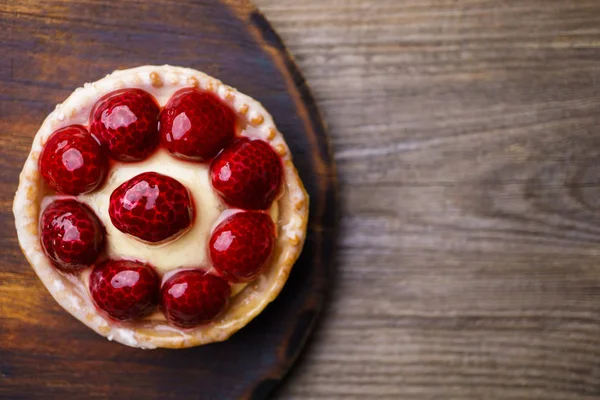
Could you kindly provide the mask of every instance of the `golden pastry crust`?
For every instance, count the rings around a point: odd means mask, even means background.
[[[293,164],[291,155],[283,136],[277,129],[271,116],[260,103],[215,79],[201,72],[192,69],[166,66],[144,66],[131,69],[116,71],[102,79],[77,89],[47,117],[33,140],[32,148],[21,173],[19,185],[13,205],[13,209],[19,242],[25,256],[47,289],[61,306],[89,327],[110,340],[114,340],[129,346],[143,348],[184,348],[225,340],[252,320],[272,301],[277,297],[284,285],[304,243],[308,218],[308,196]],[[144,320],[137,323],[123,324],[109,319],[100,314],[92,303],[86,287],[78,277],[60,273],[52,265],[42,250],[39,238],[38,222],[44,191],[44,185],[38,169],[38,158],[47,138],[57,129],[75,123],[86,123],[91,108],[97,99],[114,90],[125,88],[140,88],[154,95],[163,107],[171,94],[184,87],[194,87],[213,92],[240,114],[247,118],[251,127],[245,134],[269,142],[282,158],[284,167],[284,188],[282,197],[278,200],[278,237],[270,266],[268,270],[234,296],[228,309],[218,318],[210,324],[187,330],[179,329],[169,325],[161,318]]]

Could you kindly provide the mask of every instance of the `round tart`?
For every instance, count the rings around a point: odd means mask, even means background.
[[[28,261],[51,294],[62,307],[99,334],[129,346],[144,348],[183,348],[225,340],[259,314],[279,294],[304,244],[308,214],[308,197],[291,159],[290,151],[268,112],[256,101],[200,71],[172,66],[144,66],[115,72],[98,81],[79,87],[47,117],[34,138],[32,149],[22,171],[13,207],[19,242]]]

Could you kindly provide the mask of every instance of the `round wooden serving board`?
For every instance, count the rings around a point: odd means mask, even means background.
[[[162,1],[37,1],[16,0],[0,5],[0,24],[4,31],[2,43],[0,114],[0,317],[0,398],[173,399],[259,399],[267,397],[297,356],[319,312],[332,267],[336,218],[336,194],[335,173],[324,126],[306,83],[278,37],[261,14],[249,2],[237,0]],[[258,100],[270,111],[292,150],[295,162],[311,198],[309,230],[305,248],[280,296],[253,322],[226,342],[191,349],[143,351],[112,343],[88,329],[59,307],[38,280],[20,252],[15,233],[11,205],[20,170],[29,150],[33,136],[47,114],[76,88],[86,82],[97,80],[111,71],[140,65],[165,63],[202,70]]]

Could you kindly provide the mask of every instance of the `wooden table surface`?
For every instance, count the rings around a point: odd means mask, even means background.
[[[600,389],[600,0],[255,0],[298,61],[330,127],[341,186],[342,213],[336,279],[326,311],[308,348],[277,397],[281,399],[599,399]]]

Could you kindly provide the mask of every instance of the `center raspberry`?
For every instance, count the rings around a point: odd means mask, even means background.
[[[122,184],[110,195],[109,214],[112,222],[117,229],[145,241],[153,243],[161,242],[174,237],[184,231],[191,225],[194,215],[194,210],[191,196],[186,187],[173,178],[154,172],[146,172],[138,175]]]

